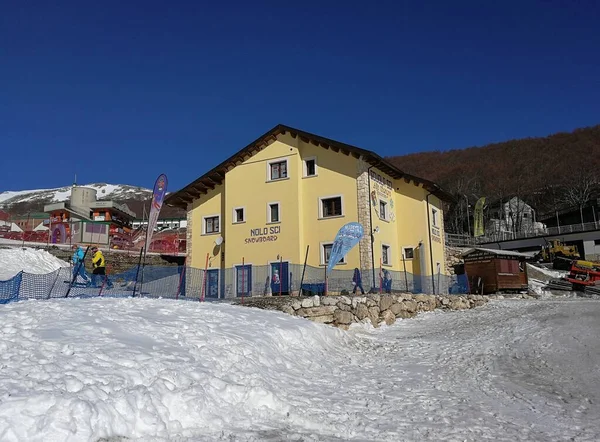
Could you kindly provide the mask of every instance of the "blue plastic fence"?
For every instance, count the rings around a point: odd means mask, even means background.
[[[138,274],[136,266],[121,273],[108,275],[110,283],[97,287],[90,287],[79,277],[69,292],[69,285],[72,279],[72,270],[67,267],[45,274],[33,274],[21,272],[7,281],[0,281],[0,304],[18,300],[59,298],[74,297],[110,296],[115,297],[132,296],[135,288],[136,296],[187,299],[198,299],[202,297],[207,301],[234,298],[242,296],[261,296],[297,294],[300,290],[301,284],[305,294],[323,294],[325,290],[325,272],[323,268],[307,267],[301,282],[303,266],[274,263],[268,266],[242,266],[226,269],[202,269],[172,266],[145,266]],[[362,288],[367,292],[372,291],[437,294],[462,294],[467,292],[466,277],[438,275],[421,276],[395,271],[381,272],[376,268],[374,280],[372,270],[361,271]],[[353,281],[354,269],[332,271],[327,280],[327,293],[332,294],[344,292],[353,293],[355,288]],[[357,289],[355,294],[361,294],[361,290]]]

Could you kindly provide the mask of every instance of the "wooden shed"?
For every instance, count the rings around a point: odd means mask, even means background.
[[[473,294],[491,294],[499,292],[516,292],[528,289],[528,282],[526,260],[531,259],[530,255],[512,251],[477,248],[473,248],[463,254],[465,272],[469,283],[469,291]]]

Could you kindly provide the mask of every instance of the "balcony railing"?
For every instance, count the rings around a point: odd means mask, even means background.
[[[555,227],[551,227],[543,229],[537,229],[529,231],[517,232],[510,232],[506,231],[496,232],[492,232],[480,237],[474,237],[467,235],[454,234],[446,233],[446,245],[451,246],[471,246],[502,241],[523,239],[540,237],[553,236],[597,230],[600,228],[600,223],[593,223],[584,223]]]

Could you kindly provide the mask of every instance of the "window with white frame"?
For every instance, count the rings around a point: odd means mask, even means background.
[[[432,223],[433,227],[439,227],[438,224],[438,210],[433,208],[432,209]]]
[[[328,265],[331,254],[333,243],[322,243],[321,246],[321,264],[324,265]],[[344,256],[338,263],[339,264],[345,264],[346,260]]]
[[[210,216],[208,217],[204,217],[204,234],[208,234],[219,233],[220,231],[220,216]]]
[[[383,244],[382,247],[382,264],[385,265],[391,265],[391,249],[389,245]]]
[[[309,157],[311,158],[306,158],[304,161],[304,177],[308,177],[317,176],[317,170],[316,157]]]
[[[343,215],[343,204],[341,196],[335,196],[331,197],[320,198],[320,217],[323,218],[334,217]]]
[[[414,257],[414,248],[412,247],[404,247],[404,255],[405,259],[413,259]]]
[[[385,201],[381,200],[379,202],[379,215],[380,219],[385,220],[389,219],[388,218],[388,215],[387,204]]]
[[[234,208],[233,215],[233,223],[241,223],[245,222],[245,208],[243,207],[237,207],[239,208]]]
[[[270,223],[276,223],[280,222],[281,218],[280,217],[280,203],[276,202],[274,203],[268,203],[267,210],[267,221]]]
[[[287,160],[281,160],[268,163],[268,181],[272,181],[284,179],[288,177],[288,173]]]

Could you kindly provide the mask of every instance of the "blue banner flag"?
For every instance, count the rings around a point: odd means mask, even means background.
[[[341,227],[336,236],[332,247],[328,262],[327,273],[329,273],[337,263],[341,261],[344,257],[361,239],[363,237],[364,231],[363,227],[360,223],[352,222]]]

